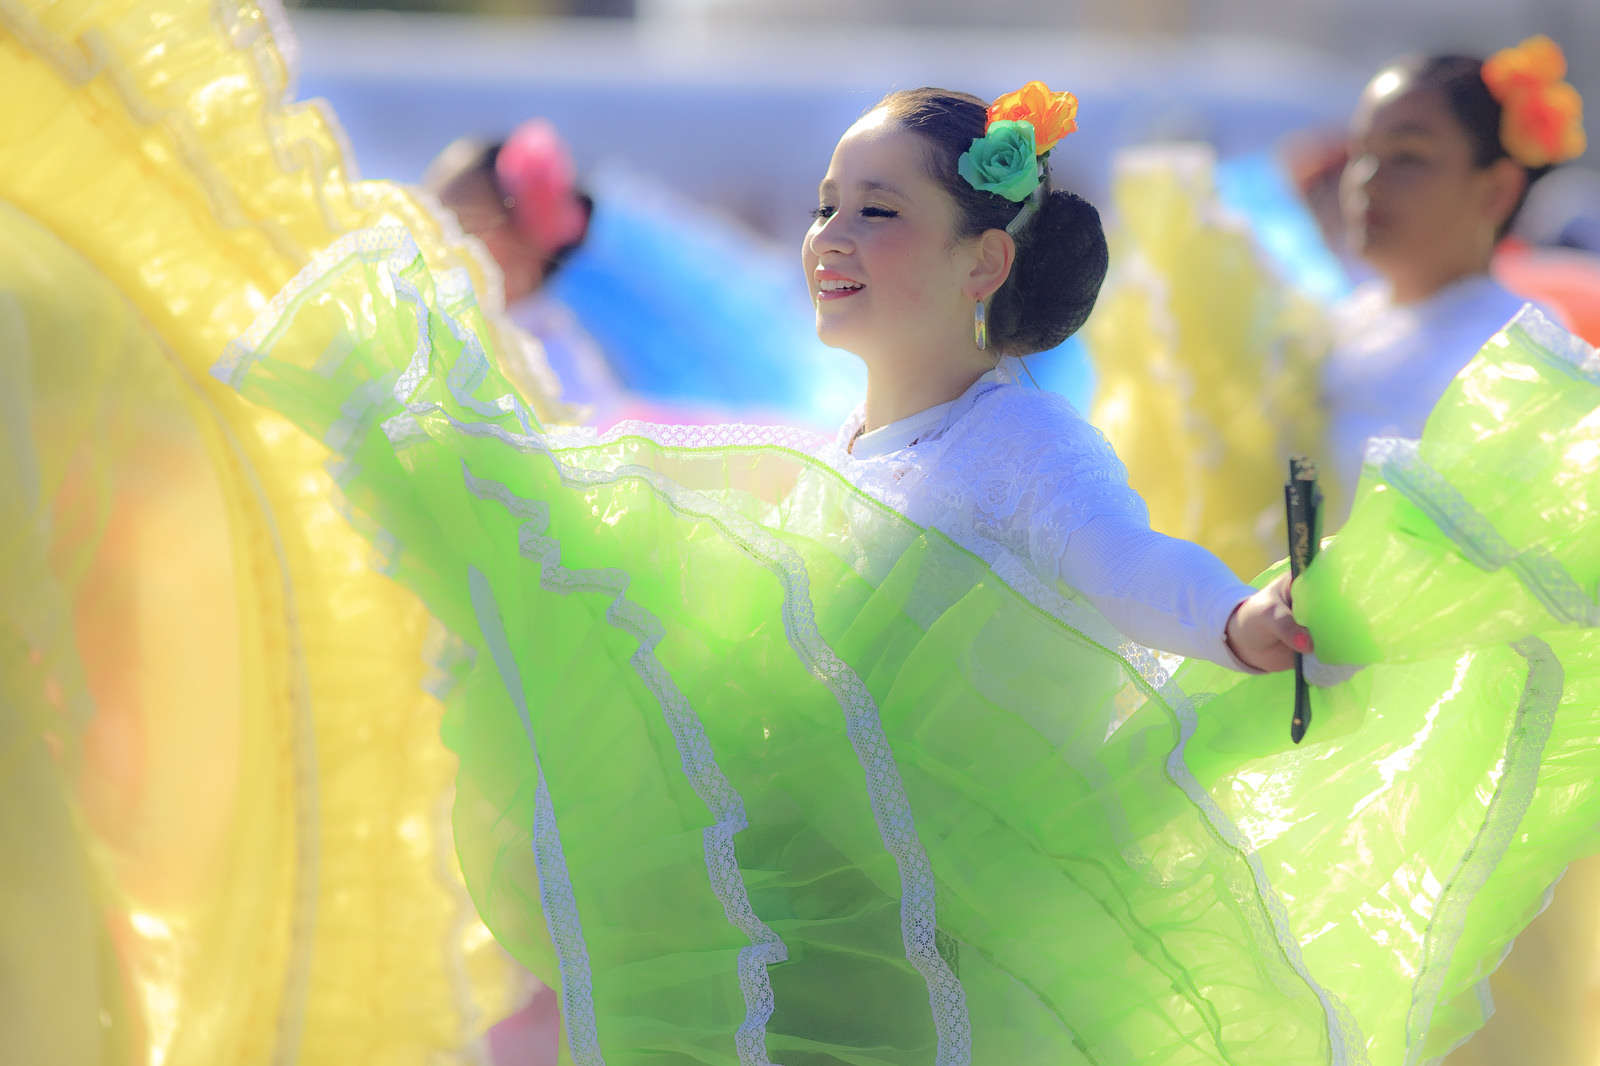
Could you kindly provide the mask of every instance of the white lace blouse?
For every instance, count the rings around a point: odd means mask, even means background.
[[[1330,457],[1347,496],[1354,493],[1367,440],[1374,437],[1420,438],[1425,421],[1455,376],[1525,303],[1485,274],[1456,281],[1428,299],[1412,305],[1395,304],[1388,284],[1378,279],[1361,286],[1334,311],[1335,344],[1324,366],[1322,387],[1329,418]]]
[[[935,528],[992,564],[1007,552],[1047,584],[1064,583],[1091,602],[1120,633],[1147,647],[1247,670],[1226,646],[1223,633],[1235,607],[1254,591],[1204,548],[1151,531],[1145,504],[1127,484],[1126,470],[1103,435],[1059,395],[1018,385],[1005,366],[983,376],[958,399],[856,437],[864,418],[860,407],[843,425],[824,457],[859,486],[921,525]]]

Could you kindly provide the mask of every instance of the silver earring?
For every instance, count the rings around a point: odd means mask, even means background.
[[[976,346],[979,351],[987,350],[987,334],[986,309],[984,301],[978,300],[975,306],[974,321]]]

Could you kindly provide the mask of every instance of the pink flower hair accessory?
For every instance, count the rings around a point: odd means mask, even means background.
[[[548,257],[580,238],[588,225],[587,212],[576,194],[576,170],[568,150],[550,121],[540,118],[527,121],[518,126],[500,149],[496,159],[495,170],[515,227]]]

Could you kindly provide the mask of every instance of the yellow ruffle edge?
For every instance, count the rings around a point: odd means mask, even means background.
[[[456,866],[449,825],[455,762],[438,738],[438,705],[423,693],[427,615],[413,596],[371,570],[368,549],[341,518],[325,449],[208,376],[222,349],[311,257],[344,232],[394,218],[410,229],[432,264],[465,266],[485,293],[499,281],[426,205],[395,185],[355,181],[337,124],[321,106],[285,102],[293,72],[272,13],[250,3],[173,0],[0,0],[0,224],[0,855],[0,1061],[208,1066],[237,1063],[438,1063],[476,1060],[485,1028],[512,1009],[518,977],[477,918]],[[548,382],[522,382],[542,416],[560,415]]]

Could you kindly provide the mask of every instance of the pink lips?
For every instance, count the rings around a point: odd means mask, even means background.
[[[852,296],[863,290],[864,286],[853,278],[834,270],[823,268],[815,271],[816,297],[819,301],[832,301]],[[856,287],[837,289],[822,289],[822,282],[844,282]]]

